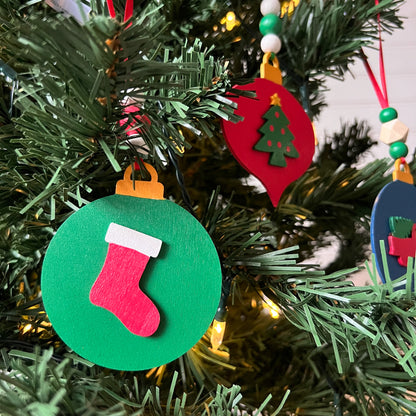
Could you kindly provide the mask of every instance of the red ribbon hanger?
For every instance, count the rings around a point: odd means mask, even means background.
[[[380,14],[378,14],[377,17],[379,37],[379,59],[380,75],[381,87],[379,84],[369,63],[367,57],[361,48],[361,54],[366,70],[374,89],[380,104],[383,109],[389,107],[389,104],[387,90],[383,51],[382,42],[381,31]],[[379,0],[375,0],[375,6],[379,5]]]
[[[124,14],[124,22],[131,18],[133,14],[134,3],[134,0],[126,0],[126,2]],[[107,0],[107,4],[109,12],[111,17],[115,19],[116,15],[114,7],[113,0]]]

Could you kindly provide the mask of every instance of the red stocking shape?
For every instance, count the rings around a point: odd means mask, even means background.
[[[113,313],[132,334],[144,337],[151,336],[158,328],[160,321],[160,314],[153,302],[139,289],[139,283],[150,257],[157,257],[161,247],[162,241],[158,239],[112,222],[108,228],[105,239],[109,246],[105,262],[101,271],[90,291],[90,300],[94,305],[102,307]]]

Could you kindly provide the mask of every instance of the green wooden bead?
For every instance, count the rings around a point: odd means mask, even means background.
[[[380,112],[379,117],[380,121],[383,123],[396,119],[398,117],[398,113],[397,112],[394,108],[390,107],[386,107],[388,108],[385,108]]]
[[[262,35],[264,36],[268,34],[273,34],[278,35],[281,31],[282,25],[281,20],[279,16],[275,14],[268,14],[264,16],[263,17],[259,24],[259,28]]]
[[[396,159],[407,156],[408,152],[408,148],[406,144],[402,142],[395,142],[390,145],[390,147],[389,151],[391,158]]]

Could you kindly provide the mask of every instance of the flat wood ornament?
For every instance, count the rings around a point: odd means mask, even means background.
[[[377,197],[373,207],[371,221],[371,240],[372,250],[374,254],[379,275],[383,283],[385,283],[387,272],[393,281],[406,274],[408,261],[409,258],[415,258],[416,243],[416,238],[414,226],[416,223],[416,188],[413,184],[413,178],[407,163],[398,159],[395,164],[395,169],[392,182],[386,185],[380,192]],[[380,241],[384,242],[386,254],[386,265],[383,264],[382,248],[380,246]]]
[[[239,163],[249,172],[259,179],[265,187],[273,205],[277,206],[283,192],[289,184],[299,178],[311,164],[315,148],[315,135],[309,118],[302,107],[289,91],[277,83],[265,78],[257,78],[254,82],[243,86],[234,87],[239,90],[256,91],[256,98],[250,98],[230,95],[230,99],[237,103],[238,107],[235,113],[243,117],[242,121],[235,123],[228,121],[223,121],[222,126],[225,139],[230,150]],[[266,73],[273,80],[279,82],[282,78],[276,75],[276,69],[272,67],[268,70],[263,69],[262,74]]]
[[[151,181],[135,181],[134,186],[130,178],[131,168],[126,171],[125,178],[117,183],[116,194],[91,202],[70,216],[61,226],[51,241],[43,263],[41,287],[45,309],[54,328],[63,341],[78,354],[90,361],[105,367],[121,370],[143,370],[166,364],[188,351],[203,335],[211,323],[219,304],[222,278],[220,264],[215,246],[206,231],[192,215],[171,201],[163,199],[163,185],[157,181],[157,174],[152,166],[144,164],[153,177]]]

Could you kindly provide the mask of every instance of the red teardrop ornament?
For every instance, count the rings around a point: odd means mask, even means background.
[[[245,118],[241,121],[236,123],[228,121],[223,121],[223,131],[228,147],[240,164],[249,172],[259,179],[266,188],[272,203],[276,207],[285,188],[303,174],[310,165],[313,157],[315,146],[315,137],[312,125],[305,111],[293,95],[282,86],[263,78],[257,78],[253,83],[234,87],[240,90],[256,91],[256,98],[238,97],[229,97],[239,105],[236,114]],[[282,116],[273,121],[269,112],[273,96],[275,97],[276,113]],[[267,142],[265,133],[267,129],[277,135],[271,137],[271,150],[267,150]],[[285,146],[278,146],[279,141],[283,138]],[[282,135],[282,129],[286,130],[286,134]]]

